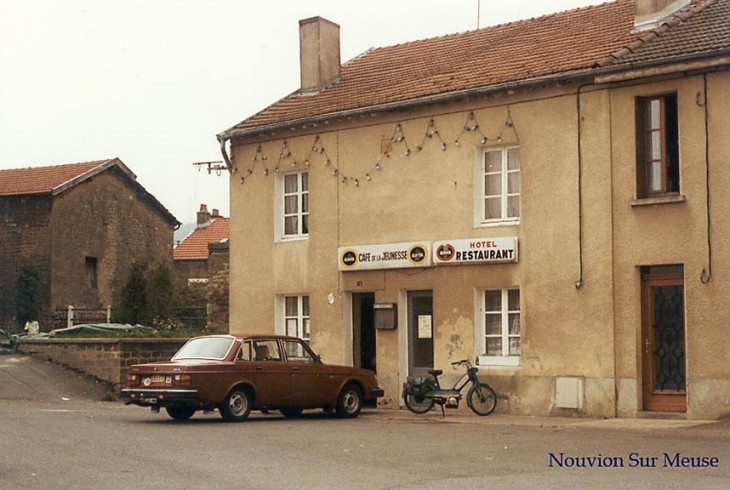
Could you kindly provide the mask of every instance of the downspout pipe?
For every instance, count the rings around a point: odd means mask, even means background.
[[[233,167],[229,156],[226,150],[226,144],[227,138],[220,136],[219,135],[218,139],[220,146],[220,150],[225,163],[229,173],[233,173]]]

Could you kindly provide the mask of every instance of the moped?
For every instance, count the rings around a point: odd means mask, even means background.
[[[466,367],[466,373],[456,382],[452,388],[441,388],[438,377],[443,374],[443,370],[429,370],[428,373],[433,377],[420,377],[408,376],[403,386],[402,396],[406,406],[412,413],[423,414],[429,411],[437,404],[441,406],[442,413],[445,417],[444,407],[454,409],[458,408],[464,388],[471,383],[471,388],[467,391],[466,399],[469,407],[476,415],[485,416],[491,414],[496,407],[497,397],[493,389],[486,382],[478,380],[478,367],[473,367],[467,358],[450,364],[453,366],[462,365]]]

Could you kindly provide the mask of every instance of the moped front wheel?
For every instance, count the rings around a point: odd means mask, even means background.
[[[497,403],[497,399],[496,394],[492,388],[486,383],[479,383],[479,385],[473,384],[467,395],[467,403],[468,405],[474,413],[480,416],[486,416],[490,414],[495,410]]]
[[[421,395],[415,396],[411,394],[404,393],[403,396],[404,402],[407,408],[412,412],[416,414],[422,414],[426,413],[431,410],[434,406],[435,402],[432,398],[426,397]]]

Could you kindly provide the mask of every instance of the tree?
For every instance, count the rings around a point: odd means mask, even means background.
[[[16,315],[18,326],[22,327],[26,322],[39,320],[41,305],[41,288],[39,274],[36,268],[32,265],[26,265],[21,268],[20,273],[16,282],[16,296],[15,301]]]
[[[121,299],[117,308],[116,320],[124,323],[135,324],[140,324],[153,327],[159,330],[178,330],[182,324],[176,317],[176,308],[179,304],[170,266],[164,263],[151,267],[141,261],[131,266],[127,281],[121,292]]]
[[[118,320],[124,323],[132,324],[151,325],[151,321],[152,317],[149,311],[147,297],[147,279],[148,267],[146,263],[142,262],[138,262],[131,266],[127,281],[122,290],[122,295],[117,316]]]

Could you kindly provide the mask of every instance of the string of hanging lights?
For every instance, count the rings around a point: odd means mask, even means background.
[[[381,170],[384,159],[390,159],[397,145],[404,147],[399,152],[405,157],[410,157],[416,152],[421,152],[430,140],[437,140],[442,151],[446,151],[451,146],[459,148],[462,144],[462,138],[471,133],[479,135],[479,143],[484,146],[493,141],[498,144],[502,143],[505,131],[511,131],[519,143],[519,138],[508,105],[506,120],[499,133],[495,138],[488,137],[482,130],[473,111],[469,112],[458,136],[452,141],[444,139],[437,126],[435,119],[431,118],[428,123],[421,141],[413,146],[409,145],[402,123],[396,123],[389,142],[386,148],[382,149],[373,167],[362,174],[356,175],[343,175],[337,167],[331,169],[332,176],[339,179],[342,184],[352,183],[358,188],[362,181],[372,182],[373,175]],[[315,159],[328,168],[332,168],[332,162],[319,135],[315,135],[314,140],[307,155],[302,159],[294,158],[289,143],[286,138],[282,140],[280,153],[273,169],[274,173],[282,172],[284,166],[289,169],[310,168]],[[268,159],[261,145],[258,145],[250,165],[240,177],[240,183],[243,184],[247,178],[255,174],[258,166],[263,167],[261,173],[266,177],[271,172],[267,163]],[[238,168],[234,167],[231,172],[238,173]]]

